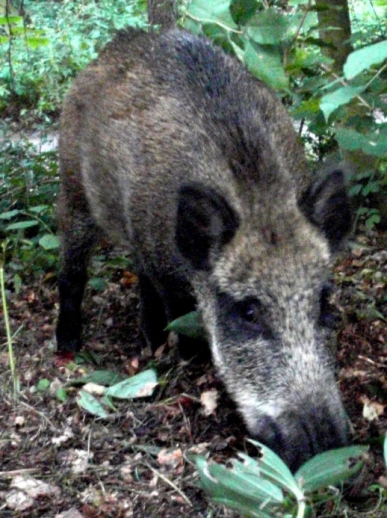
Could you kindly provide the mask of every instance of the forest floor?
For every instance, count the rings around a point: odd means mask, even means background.
[[[13,346],[20,386],[20,392],[12,398],[12,380],[5,337],[1,338],[0,361],[0,517],[89,518],[112,517],[159,518],[176,518],[235,517],[236,513],[210,505],[198,483],[198,475],[187,455],[192,452],[210,453],[215,460],[225,460],[242,450],[254,454],[241,419],[218,379],[210,361],[181,361],[174,345],[161,347],[155,357],[142,348],[138,329],[137,298],[135,278],[122,268],[110,274],[106,289],[98,291],[89,285],[86,292],[84,310],[86,351],[75,359],[55,353],[53,337],[58,307],[54,275],[48,275],[14,293],[7,293],[11,329],[15,333]],[[354,239],[335,267],[336,294],[333,301],[343,319],[338,336],[338,381],[352,426],[354,443],[370,444],[370,453],[359,486],[349,499],[329,503],[316,510],[317,516],[380,517],[387,515],[385,504],[378,503],[378,492],[371,489],[375,481],[386,488],[387,478],[382,456],[382,440],[387,428],[387,259],[385,233],[364,233]],[[72,384],[74,380],[96,370],[107,369],[126,376],[140,372],[151,365],[155,365],[161,382],[151,397],[115,402],[115,409],[104,419],[90,415],[77,404],[80,387]],[[204,403],[207,394],[218,395],[218,403],[211,413]],[[67,399],[63,401],[56,397],[60,388],[66,388]]]

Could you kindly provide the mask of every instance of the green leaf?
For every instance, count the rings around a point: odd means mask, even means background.
[[[37,390],[40,391],[44,391],[48,389],[50,385],[50,381],[47,379],[40,379],[37,385]]]
[[[230,0],[192,0],[188,6],[187,14],[202,23],[213,23],[220,24],[231,29],[237,29],[237,26],[232,18],[230,11]]]
[[[317,455],[308,461],[299,469],[295,475],[297,481],[304,491],[313,492],[328,486],[339,484],[357,472],[362,466],[364,462],[361,457],[368,450],[368,446],[352,446],[328,451]]]
[[[90,383],[90,382],[105,386],[110,386],[122,381],[125,379],[122,375],[117,373],[113,371],[105,370],[100,370],[89,374],[82,377],[71,380],[71,384],[74,385]]]
[[[18,230],[25,229],[38,225],[38,221],[34,220],[29,220],[27,221],[18,222],[8,225],[6,228],[7,232],[9,230]]]
[[[339,88],[334,91],[323,96],[320,101],[320,108],[324,114],[325,118],[327,121],[331,113],[335,111],[338,107],[346,104],[352,100],[356,96],[363,92],[366,86],[359,87],[347,86]]]
[[[59,248],[60,244],[59,239],[58,237],[52,234],[44,234],[39,240],[39,244],[42,248],[46,250],[50,250]]]
[[[157,377],[155,370],[149,369],[116,384],[106,389],[105,396],[114,397],[124,399],[129,399],[141,397],[147,397],[151,395],[156,385],[158,384]]]
[[[103,418],[107,418],[108,414],[98,400],[91,394],[86,391],[80,390],[76,401],[78,406],[82,408],[91,414]]]
[[[277,454],[265,445],[255,440],[249,439],[249,441],[261,450],[262,457],[258,460],[259,468],[263,476],[267,478],[287,491],[291,491],[299,501],[303,498],[303,494],[289,468]],[[241,454],[239,455],[246,460],[247,455]],[[251,459],[250,462],[256,462]]]
[[[0,214],[0,219],[5,219],[7,220],[12,219],[12,218],[20,213],[20,211],[16,209],[13,209],[15,210],[5,212]]]
[[[194,311],[176,319],[169,324],[165,329],[165,331],[172,331],[190,337],[194,339],[204,339],[206,335],[200,312],[198,311]]]
[[[29,208],[29,212],[38,213],[38,214],[44,211],[48,208],[48,205],[39,205],[37,206],[31,207]]]
[[[387,40],[364,47],[363,49],[356,50],[349,55],[344,66],[344,74],[346,79],[350,80],[363,71],[368,69],[372,66],[378,64],[386,59],[387,59]]]
[[[258,12],[250,19],[247,25],[247,36],[260,45],[279,45],[286,37],[289,24],[285,16],[278,13],[274,8],[269,8]]]
[[[22,24],[23,22],[23,17],[21,16],[8,16],[10,17],[3,16],[5,17],[0,17],[0,25],[7,25],[15,23],[18,24]]]
[[[56,397],[59,401],[64,402],[67,400],[67,394],[66,390],[62,387],[60,387],[56,392]]]
[[[341,147],[352,151],[359,150],[363,151],[365,154],[383,157],[387,156],[387,141],[386,136],[382,133],[379,135],[375,133],[366,135],[359,133],[354,130],[345,128],[338,128],[336,131],[336,139]]]
[[[88,284],[98,291],[103,291],[107,286],[107,281],[104,279],[100,277],[94,277],[88,280]]]
[[[32,48],[38,48],[45,45],[48,45],[50,41],[48,38],[38,37],[28,37],[27,40],[27,44]]]
[[[246,40],[245,47],[245,64],[254,75],[277,90],[288,89],[288,79],[285,73],[279,50],[272,46],[266,46],[260,45],[250,40]]]
[[[283,500],[283,495],[280,489],[268,481],[263,479],[258,476],[253,477],[248,473],[245,477],[238,472],[229,469],[222,465],[214,463],[208,463],[204,458],[197,456],[195,461],[201,480],[201,485],[208,493],[214,502],[223,504],[242,512],[247,516],[270,517],[274,515],[269,511],[273,509],[273,503],[282,504]]]

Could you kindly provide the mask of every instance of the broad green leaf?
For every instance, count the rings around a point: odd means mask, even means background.
[[[99,417],[104,418],[108,416],[108,414],[96,397],[80,389],[78,396],[76,400],[78,406],[82,408],[91,414]]]
[[[349,86],[345,86],[323,96],[320,101],[320,108],[324,114],[325,118],[327,121],[331,113],[335,111],[338,107],[346,104],[352,100],[356,96],[363,92],[366,86],[358,87]]]
[[[119,382],[123,381],[124,377],[120,374],[113,371],[105,370],[100,370],[86,375],[82,377],[71,380],[71,384],[74,385],[89,383],[91,382],[100,385],[106,386],[110,386],[118,383]]]
[[[59,239],[58,237],[52,234],[44,234],[39,240],[39,244],[42,248],[46,250],[50,250],[58,248],[60,244]]]
[[[210,475],[217,480],[223,486],[225,490],[230,490],[240,495],[244,499],[248,498],[258,503],[269,501],[279,504],[283,503],[283,495],[281,489],[269,481],[259,476],[253,476],[249,473],[245,474],[235,470],[234,468],[227,468],[221,464],[211,463],[207,465]]]
[[[107,396],[124,399],[130,399],[140,397],[147,397],[151,395],[155,387],[158,383],[156,373],[153,369],[149,369],[116,384],[106,389],[105,396]]]
[[[165,329],[167,331],[171,331],[190,337],[194,339],[202,339],[206,336],[200,312],[198,311],[194,311],[176,319],[169,324]]]
[[[275,452],[263,444],[250,438],[249,441],[261,450],[262,457],[257,460],[262,476],[269,479],[277,485],[279,485],[284,489],[293,493],[297,499],[303,499],[303,493],[300,489],[295,479],[287,465],[284,462]],[[243,454],[239,454],[245,461],[249,458]]]
[[[352,446],[328,451],[317,455],[305,463],[295,474],[295,478],[304,491],[313,492],[328,486],[339,484],[354,474],[360,469],[364,462],[361,457],[368,450],[368,446]]]
[[[243,512],[245,516],[256,516],[264,518],[274,516],[269,510],[273,509],[273,501],[278,501],[283,502],[283,496],[281,490],[269,482],[255,476],[252,486],[245,480],[224,466],[214,463],[209,463],[202,457],[197,456],[195,461],[201,480],[201,485],[215,503],[223,504]]]
[[[362,49],[356,50],[349,55],[344,66],[344,74],[346,79],[350,80],[363,71],[368,69],[372,66],[378,64],[387,59],[387,40],[363,47]]]
[[[38,221],[34,220],[29,220],[27,221],[18,222],[8,225],[6,228],[7,232],[9,230],[18,230],[25,229],[38,225]]]
[[[286,16],[279,14],[274,8],[269,8],[258,12],[250,19],[247,25],[247,36],[260,45],[278,45],[287,37],[288,23]]]
[[[387,434],[385,435],[383,451],[384,455],[384,459],[386,467],[387,467]]]
[[[336,138],[340,146],[345,149],[352,150],[350,151],[360,150],[369,155],[374,155],[379,157],[383,157],[387,156],[387,139],[383,132],[379,135],[375,133],[364,135],[352,129],[338,128],[336,131]]]
[[[281,58],[279,51],[275,47],[266,45],[267,46],[259,45],[250,40],[246,40],[245,47],[245,63],[249,70],[257,77],[277,90],[288,89],[288,79],[285,73]]]
[[[237,29],[237,26],[232,18],[230,11],[230,0],[193,0],[188,4],[187,14],[192,16],[195,20],[201,23],[215,23],[220,24],[231,29]]]
[[[0,219],[4,219],[7,220],[12,219],[12,218],[20,213],[20,211],[16,209],[9,211],[0,214]]]

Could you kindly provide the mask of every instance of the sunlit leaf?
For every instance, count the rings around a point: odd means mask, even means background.
[[[58,248],[60,245],[59,238],[56,236],[52,234],[44,234],[39,240],[39,245],[46,250],[50,250]]]
[[[124,399],[128,399],[151,396],[154,390],[154,389],[158,383],[156,373],[153,369],[149,369],[116,384],[106,389],[105,396],[107,396]]]
[[[6,228],[7,232],[9,230],[20,230],[25,229],[38,225],[38,221],[34,220],[27,220],[29,221],[25,221],[13,223],[7,226]]]
[[[378,64],[387,59],[387,40],[363,47],[362,49],[356,50],[349,55],[344,66],[344,74],[347,80],[351,79],[363,71],[368,69],[372,66]]]
[[[231,15],[229,7],[230,7],[230,0],[193,0],[189,3],[187,13],[202,23],[218,23],[235,30],[237,27]]]
[[[320,108],[324,114],[326,121],[329,117],[332,112],[333,112],[339,107],[348,103],[355,97],[363,92],[366,86],[358,87],[349,86],[345,86],[323,96],[320,101]]]

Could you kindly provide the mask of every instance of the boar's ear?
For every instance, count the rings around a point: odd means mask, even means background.
[[[350,206],[345,186],[344,175],[341,170],[336,169],[322,177],[318,177],[311,185],[300,202],[300,207],[310,221],[318,227],[324,234],[328,240],[332,251],[336,251],[339,247],[346,235],[351,230],[352,224],[352,219]]]
[[[210,268],[210,252],[218,251],[232,239],[239,225],[238,217],[224,197],[213,189],[195,183],[181,187],[179,194],[177,217],[176,238],[177,245],[181,253],[191,264],[196,269],[206,270]]]

